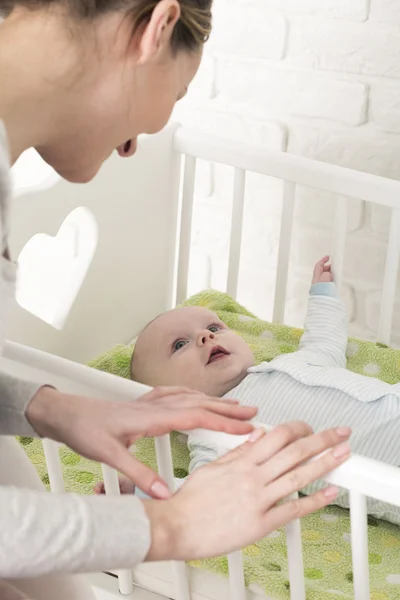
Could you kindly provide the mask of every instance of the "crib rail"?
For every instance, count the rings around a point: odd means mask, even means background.
[[[182,214],[186,215],[180,239],[178,274],[179,284],[177,298],[179,303],[186,298],[189,268],[191,219],[193,203],[196,161],[201,159],[234,167],[234,185],[227,292],[236,299],[238,283],[246,173],[248,171],[279,179],[284,181],[273,316],[273,322],[284,323],[290,249],[291,247],[296,191],[297,184],[326,191],[337,195],[336,212],[333,235],[333,264],[339,289],[342,285],[345,249],[348,199],[352,198],[391,208],[392,214],[385,268],[377,341],[386,344],[390,343],[400,251],[400,181],[393,180],[281,152],[270,152],[261,147],[231,142],[219,138],[180,128],[174,134],[174,149],[185,157],[188,165],[184,175],[184,193],[182,205]]]
[[[247,171],[283,180],[282,207],[273,310],[273,322],[284,323],[287,291],[289,264],[297,186],[302,185],[330,192],[337,195],[332,248],[333,269],[339,290],[342,288],[349,198],[353,198],[390,208],[392,212],[383,283],[381,308],[379,318],[377,341],[386,344],[390,344],[400,253],[400,182],[284,153],[275,153],[244,144],[238,144],[188,130],[184,128],[176,131],[174,137],[175,150],[184,156],[189,165],[189,180],[184,179],[183,213],[187,202],[192,215],[196,161],[200,159],[231,166],[234,171],[234,180],[228,272],[226,290],[232,297],[237,298]],[[354,596],[356,600],[364,600],[369,597],[368,554],[366,510],[366,495],[399,505],[400,498],[397,469],[367,461],[361,457],[354,457],[345,467],[332,474],[327,480],[350,490],[351,527],[354,580]],[[305,594],[301,545],[300,522],[296,521],[287,526],[286,534],[287,538],[291,600],[304,600]],[[178,266],[179,289],[178,300],[182,301],[187,295],[190,248],[190,234],[186,232],[181,235],[180,258]],[[230,599],[239,600],[245,597],[244,583],[231,586]],[[230,557],[230,572],[233,572],[234,557]],[[388,481],[396,481],[394,487],[388,485]],[[215,443],[223,443],[220,435]],[[187,222],[189,233],[192,224]],[[225,439],[225,448],[230,444]]]
[[[46,353],[11,342],[7,342],[4,356],[0,361],[2,372],[36,381],[46,381],[67,392],[86,394],[116,401],[133,401],[150,389],[145,386],[86,367]],[[328,482],[349,490],[351,501],[352,543],[354,574],[354,599],[364,600],[370,596],[366,593],[368,582],[368,554],[365,497],[368,496],[400,506],[400,474],[397,468],[358,456],[354,456],[325,478]],[[288,555],[290,562],[291,598],[297,600],[305,598],[299,521],[294,521],[287,528]],[[62,477],[57,444],[45,439],[46,457],[52,491],[63,491]],[[173,469],[169,436],[164,436],[156,440],[156,449],[159,472],[173,487]],[[236,570],[242,566],[240,551],[228,557],[231,572],[229,600],[243,600],[246,596],[243,576]],[[192,434],[225,450],[233,449],[245,440],[247,436],[234,436],[227,434],[194,430]],[[184,564],[174,563],[176,590],[175,600],[190,600],[190,593]],[[119,490],[116,471],[102,465],[107,494],[119,495]],[[125,570],[118,573],[121,594],[130,594],[133,588],[131,571]]]
[[[385,344],[390,342],[397,275],[400,253],[400,182],[282,153],[272,153],[256,147],[229,142],[183,129],[178,129],[174,136],[174,151],[185,158],[177,275],[176,300],[181,303],[187,296],[193,205],[197,163],[199,159],[231,166],[234,170],[234,183],[227,290],[233,297],[237,296],[247,172],[254,172],[283,180],[282,211],[273,318],[277,322],[284,322],[289,260],[297,186],[302,185],[328,191],[337,195],[333,242],[335,277],[340,288],[343,280],[348,198],[355,198],[391,208],[392,215],[383,285],[382,301],[377,339]],[[369,580],[366,496],[400,506],[400,474],[398,469],[360,456],[354,456],[324,479],[350,491],[352,549],[354,580],[354,599],[361,600],[369,598]],[[7,342],[4,356],[0,359],[2,370],[40,382],[44,380],[67,392],[91,395],[116,401],[133,401],[150,389],[145,386],[106,374],[18,344]],[[286,527],[291,600],[305,600],[305,589],[302,558],[300,521],[296,520]],[[246,596],[241,552],[228,556],[230,580],[229,600],[244,600]],[[44,446],[52,491],[64,490],[57,444],[44,440]],[[173,470],[169,437],[165,436],[155,441],[159,473],[173,486]],[[191,434],[227,450],[233,448],[244,441],[245,437],[199,431]],[[174,562],[175,600],[191,600],[185,564]],[[117,475],[112,469],[102,465],[107,494],[119,494]],[[130,594],[133,588],[131,570],[118,573],[121,594]]]

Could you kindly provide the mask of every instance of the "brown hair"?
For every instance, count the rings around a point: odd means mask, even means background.
[[[141,26],[149,22],[154,9],[160,0],[0,0],[0,14],[7,15],[17,6],[22,6],[29,8],[49,7],[56,4],[64,5],[70,15],[79,20],[93,20],[98,17],[114,11],[123,12],[132,20],[134,33]],[[181,8],[181,16],[174,29],[171,42],[173,52],[182,50],[191,51],[199,50],[207,40],[211,32],[211,12],[212,0],[178,0]]]

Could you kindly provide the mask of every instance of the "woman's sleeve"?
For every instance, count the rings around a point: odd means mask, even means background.
[[[0,435],[16,435],[38,437],[38,435],[31,426],[25,415],[27,406],[33,397],[42,385],[13,377],[4,373],[0,373]]]
[[[0,529],[1,533],[0,556],[0,578],[24,578],[59,573],[73,573],[103,571],[113,569],[128,568],[144,560],[149,550],[151,537],[149,520],[141,501],[133,495],[116,497],[106,496],[80,496],[72,494],[56,494],[2,486],[0,490]]]

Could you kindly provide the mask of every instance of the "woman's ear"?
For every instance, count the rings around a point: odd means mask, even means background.
[[[136,42],[136,50],[137,64],[141,65],[151,61],[170,46],[173,30],[181,15],[181,8],[178,0],[161,0],[154,9],[149,22],[138,32],[139,38]]]

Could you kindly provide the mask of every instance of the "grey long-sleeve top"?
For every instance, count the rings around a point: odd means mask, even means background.
[[[53,573],[91,572],[132,566],[144,560],[150,547],[150,524],[141,500],[134,496],[116,497],[85,497],[69,494],[58,495],[8,486],[0,480],[0,578],[21,578]],[[14,298],[17,266],[4,257],[9,230],[8,217],[10,196],[9,155],[5,129],[0,120],[0,343],[0,351],[3,351],[8,308]],[[37,436],[25,416],[27,406],[38,389],[38,384],[17,379],[0,373],[0,435]],[[0,456],[0,461],[7,461],[7,456]]]

